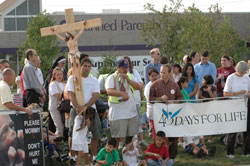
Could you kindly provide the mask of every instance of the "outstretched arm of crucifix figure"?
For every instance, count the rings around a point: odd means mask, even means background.
[[[64,41],[65,43],[65,39],[59,34],[57,32],[54,28],[51,28],[51,30],[59,39]]]
[[[79,40],[78,39],[82,34],[84,30],[85,24],[86,26],[86,21],[83,21],[83,24],[79,32],[74,38],[75,41]]]

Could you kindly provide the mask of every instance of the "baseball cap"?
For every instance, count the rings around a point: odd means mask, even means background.
[[[117,67],[128,68],[129,64],[128,66],[128,61],[124,59],[122,59],[117,62]]]

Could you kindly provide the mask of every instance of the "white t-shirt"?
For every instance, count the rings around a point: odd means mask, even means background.
[[[75,130],[79,129],[82,125],[82,124],[84,121],[85,120],[82,115],[77,115],[74,121],[73,133],[72,142],[72,150],[79,151],[83,151],[84,153],[88,153],[88,145],[87,140],[88,138],[87,139],[88,126],[86,126],[82,129],[78,131]]]
[[[196,145],[200,143],[200,139],[204,137],[202,136],[194,136],[192,137],[184,137],[183,140],[184,142],[183,147],[184,147],[190,144],[194,143]]]
[[[112,103],[109,101],[108,100],[109,108],[109,120],[111,121],[123,119],[129,119],[134,117],[137,115],[136,104],[131,90],[130,87],[128,92],[129,98],[129,100],[127,101],[123,101],[117,104],[116,103]],[[110,89],[114,89],[115,87],[115,81],[112,73],[107,79],[105,83],[105,86],[107,90]],[[134,78],[133,79],[134,81]]]
[[[2,80],[2,71],[0,69],[0,80]]]
[[[50,83],[49,86],[49,100],[48,109],[51,111],[55,111],[57,108],[57,104],[58,106],[59,102],[56,96],[53,95],[58,94],[62,94],[62,93],[64,89],[64,85],[66,85],[62,82],[60,82],[54,81]]]
[[[49,84],[49,95],[52,96],[55,94],[62,94],[62,93],[64,89],[64,85],[66,85],[62,82],[53,81],[53,82]]]
[[[122,156],[124,161],[126,161],[129,166],[138,166],[139,163],[138,162],[137,157],[142,155],[139,154],[139,152],[138,150],[135,146],[133,150],[129,151],[128,150],[125,154],[124,152],[126,148],[125,146],[122,151]]]
[[[22,92],[21,88],[17,87],[17,94],[22,94]],[[20,76],[17,76],[15,80],[15,82],[20,81]]]
[[[104,77],[100,77],[98,80],[100,90],[105,90],[104,79]]]
[[[182,75],[182,73],[179,73],[176,77],[174,73],[173,72],[173,76],[175,83],[177,83]]]
[[[150,88],[152,84],[151,80],[149,83],[148,81],[148,85],[147,83],[144,90],[144,95],[147,101],[147,117],[150,119],[153,119],[153,104],[151,104],[148,102],[149,100]]]
[[[44,83],[43,75],[41,69],[40,68],[36,68],[36,70],[35,68],[36,74],[41,85],[45,84]]]
[[[82,76],[82,85],[84,93],[85,103],[89,102],[89,101],[92,97],[94,92],[100,93],[100,89],[98,84],[98,80],[95,77],[89,76],[87,78],[83,78]],[[68,79],[66,87],[67,92],[68,91],[75,92],[74,88],[73,77],[74,76],[70,76]],[[94,105],[93,103],[92,107],[96,109],[95,103]]]
[[[140,75],[137,70],[133,69],[133,74],[132,74],[134,78],[134,81],[140,84],[140,83],[144,83],[143,82]],[[139,90],[135,90],[135,98],[136,104],[141,104],[140,90],[139,92]]]
[[[237,76],[234,72],[233,74],[229,75],[226,81],[226,83],[224,89],[225,92],[237,92],[241,90],[245,90],[247,94],[248,93],[250,90],[250,79],[248,75],[246,74],[241,77]],[[244,97],[246,94],[242,94],[244,95],[240,95],[237,97]]]

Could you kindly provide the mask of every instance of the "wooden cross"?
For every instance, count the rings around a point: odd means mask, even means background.
[[[58,33],[63,33],[70,32],[78,30],[80,30],[82,26],[82,21],[78,22],[75,22],[74,17],[73,10],[72,8],[70,9],[65,9],[65,14],[66,24],[53,26],[49,27],[42,28],[40,29],[41,35],[41,36],[45,36],[54,35],[54,34],[51,30],[51,28],[54,28],[57,32]],[[102,25],[102,21],[101,18],[97,18],[95,19],[87,20],[86,22],[85,29],[87,29],[97,27]]]
[[[64,33],[69,32],[73,35],[75,35],[75,31],[81,29],[83,25],[83,23],[82,21],[78,22],[75,22],[74,17],[73,11],[72,7],[71,9],[65,9],[65,14],[66,24],[53,26],[50,27],[40,28],[41,36],[45,36],[54,35],[54,34],[51,29],[51,28],[55,29],[57,33]],[[72,65],[74,81],[74,86],[76,99],[78,104],[80,105],[84,105],[85,103],[84,93],[82,85],[82,80],[81,75],[80,64],[79,59],[74,56],[74,57],[70,58],[72,59]],[[86,29],[97,27],[102,25],[102,22],[100,18],[96,18],[98,19],[87,20],[85,25],[84,26],[85,30]]]

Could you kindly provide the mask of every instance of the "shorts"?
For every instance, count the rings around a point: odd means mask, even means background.
[[[96,111],[95,118],[96,119],[91,119],[89,130],[92,134],[92,139],[101,139],[103,131],[101,125],[100,119],[98,114]]]
[[[96,111],[95,118],[92,118],[90,124],[89,131],[93,132],[92,133],[92,139],[100,139],[102,135],[102,132],[101,123],[97,112]],[[75,108],[71,108],[69,122],[69,137],[72,138],[74,122],[74,120],[77,115],[76,110]]]
[[[72,144],[72,148],[71,149],[75,151],[82,151],[84,153],[89,153],[88,144],[89,143],[86,143],[82,144]]]
[[[135,116],[135,117],[128,119],[119,119],[121,120],[110,121],[111,133],[112,138],[119,138],[129,136],[134,136],[139,133],[138,128],[139,130],[138,123],[138,115]]]
[[[189,145],[188,144],[185,148],[185,152],[192,154],[193,154],[193,147]],[[204,145],[200,143],[196,145],[199,147],[200,148]]]

